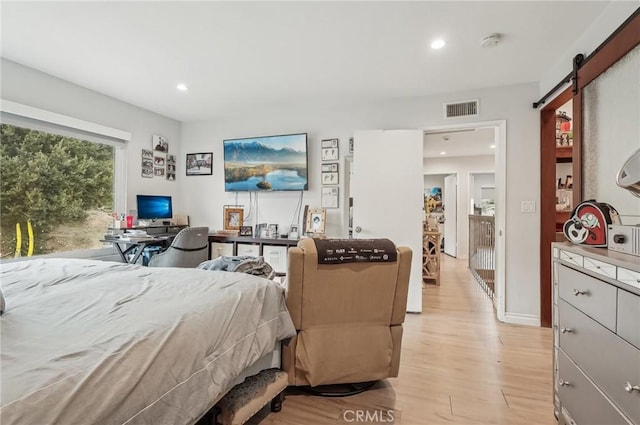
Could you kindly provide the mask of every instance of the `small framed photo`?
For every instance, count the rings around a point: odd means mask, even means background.
[[[239,236],[249,236],[249,237],[253,236],[253,227],[251,226],[241,226],[239,232]]]
[[[323,187],[321,194],[321,206],[325,208],[338,208],[339,202],[339,186],[333,187]]]
[[[154,165],[160,167],[165,165],[165,158],[161,156],[155,156],[154,159]]]
[[[157,152],[162,152],[166,153],[169,152],[169,147],[167,139],[165,137],[158,135],[154,135],[153,134],[152,139],[153,150]]]
[[[291,225],[290,228],[288,236],[288,239],[299,239],[299,227],[296,225]]]
[[[321,170],[323,173],[326,172],[338,172],[338,163],[329,163],[327,164],[321,164]]]
[[[353,153],[354,151],[354,141],[353,137],[350,137],[349,140],[349,144],[348,149],[349,153]]]
[[[153,169],[152,167],[142,167],[142,169],[141,176],[144,178],[152,178],[154,174]]]
[[[174,164],[174,166],[176,162],[176,158],[175,155],[167,155],[167,162],[170,164]]]
[[[154,174],[155,176],[164,177],[165,175],[165,168],[158,167],[154,167]]]
[[[306,222],[306,231],[309,233],[324,234],[325,230],[326,208],[317,208],[315,209],[310,209],[307,211]]]
[[[338,148],[336,147],[334,148],[322,148],[321,157],[322,155],[322,161],[330,161],[337,160],[339,159]]]
[[[336,172],[323,172],[321,176],[322,178],[322,183],[323,185],[334,184],[338,184],[339,182],[339,174]]]
[[[167,172],[166,177],[167,175],[167,180],[171,181],[175,181],[175,172]]]
[[[324,148],[338,148],[338,139],[325,139],[321,141],[321,147]]]
[[[322,152],[321,153],[322,161],[334,160],[338,160],[339,155],[338,146],[338,139],[323,139],[321,143]]]
[[[266,238],[267,234],[267,223],[261,223],[256,225],[255,230],[255,235],[254,233],[255,238]]]
[[[186,155],[186,176],[195,175],[212,175],[212,153],[192,153]]]
[[[151,150],[142,149],[142,158],[144,159],[148,159],[152,160],[153,158],[153,151]]]
[[[243,208],[224,208],[224,230],[239,230],[243,225],[244,212]]]
[[[272,238],[274,239],[279,237],[278,228],[278,224],[269,224],[268,227],[268,238]]]

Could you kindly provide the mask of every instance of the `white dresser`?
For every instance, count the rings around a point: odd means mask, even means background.
[[[597,425],[633,424],[640,425],[640,257],[612,252],[602,248],[589,248],[563,243],[553,243],[553,256],[554,408],[560,424]]]

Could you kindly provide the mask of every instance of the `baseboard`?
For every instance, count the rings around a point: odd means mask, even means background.
[[[512,313],[506,312],[504,316],[504,322],[506,323],[533,326],[540,327],[540,318],[538,315],[524,314]]]

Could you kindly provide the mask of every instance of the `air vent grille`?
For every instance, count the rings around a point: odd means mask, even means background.
[[[474,116],[479,116],[479,100],[470,100],[472,101],[467,101],[451,103],[444,103],[444,117],[445,119],[461,117]]]

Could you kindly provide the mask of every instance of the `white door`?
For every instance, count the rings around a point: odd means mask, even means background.
[[[423,204],[423,133],[419,130],[375,130],[371,131],[359,131],[354,134],[354,150],[351,186],[353,201],[353,238],[389,238],[398,246],[407,246],[413,250],[407,308],[408,312],[422,312],[422,236]]]
[[[445,176],[443,200],[445,221],[444,226],[444,252],[453,257],[457,257],[457,175],[455,174]]]

